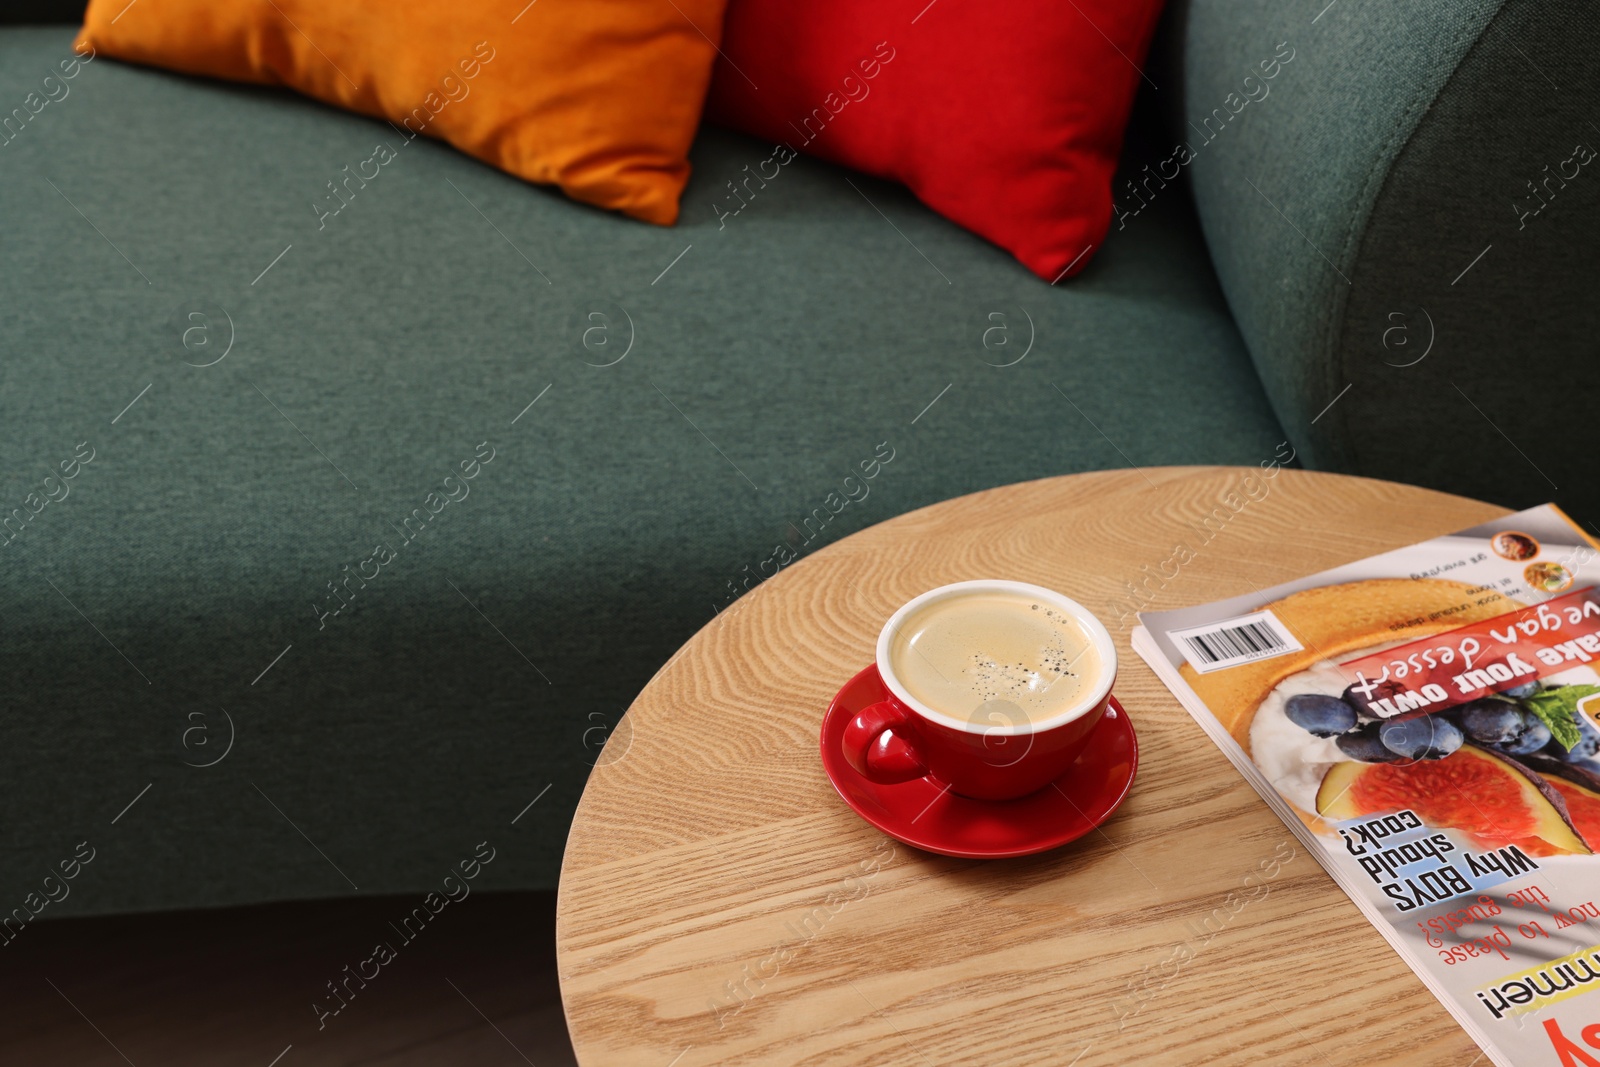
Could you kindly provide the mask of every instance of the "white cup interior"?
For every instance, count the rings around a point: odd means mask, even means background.
[[[1043,732],[1069,723],[1094,709],[1108,694],[1117,671],[1116,649],[1106,628],[1088,609],[1072,599],[1043,587],[1026,583],[998,579],[964,581],[935,588],[912,599],[895,612],[880,631],[876,647],[876,665],[885,684],[899,701],[926,719],[955,730],[988,736],[1025,736]],[[1008,592],[1033,598],[1070,614],[1085,630],[1099,655],[1103,672],[1094,687],[1068,709],[1044,719],[1002,724],[964,720],[931,707],[913,697],[895,674],[890,657],[891,643],[901,626],[912,613],[934,601],[982,592]]]

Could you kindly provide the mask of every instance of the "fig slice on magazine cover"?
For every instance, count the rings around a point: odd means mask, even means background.
[[[1325,775],[1317,799],[1318,815],[1335,822],[1409,808],[1428,825],[1465,831],[1488,849],[1513,843],[1532,856],[1592,852],[1572,820],[1565,797],[1542,777],[1509,756],[1468,744],[1444,759],[1381,763],[1336,762]]]
[[[1566,802],[1572,824],[1592,847],[1600,847],[1600,774],[1571,762],[1540,753],[1528,756],[1527,761]]]

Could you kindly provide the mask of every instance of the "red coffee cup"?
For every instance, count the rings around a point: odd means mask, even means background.
[[[866,778],[881,784],[894,784],[930,776],[962,795],[983,800],[1006,800],[1025,796],[1062,777],[1083,750],[1107,708],[1117,668],[1116,648],[1103,624],[1081,604],[1051,590],[1029,584],[998,580],[977,580],[942,586],[916,597],[891,616],[880,633],[876,648],[876,666],[890,697],[859,712],[845,730],[840,746],[847,763]],[[989,705],[976,709],[934,708],[913,697],[897,676],[890,655],[892,640],[910,615],[937,600],[987,592],[1019,593],[1070,616],[1082,627],[1098,654],[1102,670],[1078,701],[1048,717],[1037,719],[995,712]]]

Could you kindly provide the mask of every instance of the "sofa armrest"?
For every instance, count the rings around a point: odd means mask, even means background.
[[[1418,483],[1518,506],[1555,498],[1589,525],[1600,518],[1600,482],[1583,462],[1585,409],[1600,403],[1600,301],[1594,297],[1594,250],[1600,235],[1600,117],[1585,110],[1596,98],[1600,14],[1576,1],[1468,0],[1453,4],[1360,4],[1350,0],[1174,0],[1152,69],[1175,149],[1118,191],[1119,213],[1160,194],[1162,176],[1185,170],[1222,286],[1280,420],[1308,465]]]

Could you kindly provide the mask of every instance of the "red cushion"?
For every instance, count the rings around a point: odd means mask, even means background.
[[[1111,180],[1161,0],[770,0],[731,0],[707,109],[712,120],[909,186],[929,207],[1011,251],[1029,269],[1051,282],[1082,269],[1106,235],[1112,211]]]

